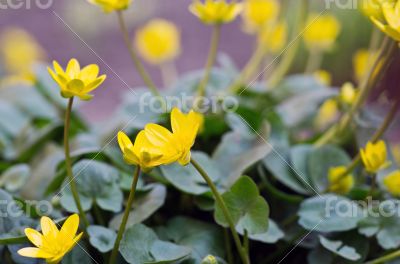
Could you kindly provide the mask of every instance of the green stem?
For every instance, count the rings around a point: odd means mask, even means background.
[[[314,73],[317,69],[318,70],[321,65],[323,57],[323,55],[321,51],[319,50],[311,50],[310,52],[308,61],[306,66],[305,73],[310,74]]]
[[[244,264],[249,264],[250,262],[249,258],[246,252],[245,253],[245,248],[243,247],[238,234],[235,228],[235,225],[232,219],[232,217],[222,197],[217,188],[209,176],[195,160],[191,159],[191,163],[200,174],[206,182],[210,188],[213,194],[215,199],[222,211],[231,231],[235,244],[241,259]]]
[[[244,235],[243,242],[244,240],[243,245],[243,246],[247,255],[249,255],[249,239],[248,232],[245,228],[244,231]]]
[[[106,225],[102,216],[101,211],[96,201],[94,201],[93,206],[93,210],[95,218],[98,224],[104,226]]]
[[[160,94],[156,86],[148,73],[145,69],[136,52],[131,43],[131,42],[125,21],[123,15],[122,11],[117,11],[117,13],[119,24],[123,37],[126,46],[128,50],[132,60],[139,74],[142,78],[145,84],[150,90],[153,94],[155,96],[160,96]]]
[[[225,227],[223,230],[224,231],[224,235],[225,245],[227,257],[228,263],[233,263],[233,258],[232,249],[229,236],[229,233]]]
[[[116,239],[113,250],[110,257],[109,264],[115,264],[118,253],[120,243],[124,233],[129,216],[134,199],[136,191],[136,189],[140,174],[140,168],[138,165],[135,170],[131,188],[128,199],[125,209],[121,224]]]
[[[218,24],[213,27],[213,29],[211,41],[209,52],[206,65],[205,67],[205,71],[204,76],[200,83],[198,87],[198,95],[201,96],[205,96],[206,94],[206,90],[209,80],[212,68],[215,63],[220,39],[221,30],[221,26]]]
[[[72,195],[79,213],[81,219],[82,219],[84,226],[84,231],[89,226],[89,222],[83,209],[81,205],[80,198],[78,193],[76,184],[74,178],[72,168],[72,163],[70,155],[69,136],[70,125],[72,108],[74,97],[71,97],[68,102],[68,105],[65,114],[64,137],[65,164],[69,183]]]
[[[390,261],[400,257],[400,250],[398,250],[378,258],[367,262],[364,264],[377,264],[386,263]]]

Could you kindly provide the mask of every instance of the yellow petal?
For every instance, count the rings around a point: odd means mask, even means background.
[[[92,91],[102,84],[106,78],[106,75],[103,75],[99,77],[100,78],[95,79],[91,82],[87,84],[87,85],[84,89],[84,93],[88,93]]]
[[[72,240],[75,236],[79,226],[79,216],[76,214],[74,214],[67,218],[67,219],[64,223],[60,231],[59,237],[60,235],[64,240],[64,238],[67,239],[63,241],[67,241],[68,239]]]
[[[25,231],[25,233],[29,240],[37,247],[41,247],[43,243],[43,237],[41,233],[34,229],[30,228],[26,228]]]
[[[124,132],[120,131],[119,130],[117,137],[119,146],[122,152],[125,152],[125,149],[129,148],[133,148],[133,146],[132,142],[129,138]]]
[[[54,255],[49,253],[48,253],[38,248],[30,247],[26,247],[28,248],[23,248],[19,250],[18,249],[18,254],[25,257],[36,258],[41,258],[45,259],[50,258]]]
[[[99,73],[99,69],[98,65],[94,64],[92,64],[85,67],[81,70],[80,75],[79,77],[84,80],[92,80],[96,79]]]
[[[71,59],[68,64],[66,70],[66,74],[72,79],[77,78],[79,75],[80,71],[80,67],[79,62],[75,59]]]
[[[41,222],[41,226],[42,232],[45,237],[49,235],[55,237],[57,236],[59,231],[54,222],[49,218],[45,216],[43,216],[40,221]]]
[[[157,124],[150,124],[146,125],[145,130],[146,136],[151,143],[157,146],[162,146],[172,141],[173,136],[171,132],[165,128]]]
[[[59,65],[57,61],[53,61],[53,66],[56,73],[60,75],[64,75],[65,73],[61,66]]]

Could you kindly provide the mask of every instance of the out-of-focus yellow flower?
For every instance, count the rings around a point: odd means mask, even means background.
[[[332,98],[327,100],[320,107],[314,122],[315,122],[315,126],[320,129],[325,127],[336,119],[339,113],[339,109],[337,101]]]
[[[162,149],[158,148],[151,143],[146,136],[143,130],[138,133],[138,134],[135,140],[135,143],[133,144],[127,135],[123,131],[118,132],[118,143],[121,150],[123,154],[124,159],[127,164],[140,166],[143,171],[148,171],[152,168],[164,164],[172,163],[168,159],[164,154]]]
[[[202,261],[201,264],[218,264],[218,262],[217,258],[211,255],[206,256]]]
[[[355,88],[352,83],[347,82],[341,87],[339,97],[341,101],[347,104],[351,105],[355,100],[357,96],[357,92]]]
[[[0,40],[0,55],[6,70],[7,74],[10,74],[8,81],[14,81],[19,80],[31,82],[35,80],[32,68],[33,64],[45,58],[44,52],[42,48],[35,39],[34,37],[24,30],[19,28],[8,28],[1,33]]]
[[[42,233],[30,228],[25,228],[25,233],[28,238],[36,247],[21,248],[18,252],[18,254],[25,257],[34,258],[45,259],[48,264],[58,264],[64,256],[78,243],[83,233],[76,235],[79,224],[79,216],[75,214],[67,218],[60,231],[55,224],[49,217],[41,217],[41,225]]]
[[[332,82],[332,75],[327,71],[323,70],[319,70],[315,72],[314,72],[313,76],[314,76],[316,80],[317,80],[322,84],[328,86],[330,86]]]
[[[395,40],[400,42],[400,1],[388,1],[382,0],[380,3],[383,15],[383,22],[379,17],[371,16],[371,19],[377,27],[387,35]]]
[[[379,2],[381,0],[364,0],[360,2],[360,4],[361,10],[366,17],[373,17],[381,19],[383,17],[381,8]]]
[[[387,168],[390,164],[390,163],[387,159],[387,148],[385,142],[381,140],[375,143],[369,142],[368,142],[365,148],[366,149],[361,149],[360,152],[361,158],[365,167],[366,171],[370,173],[376,173],[380,170]]]
[[[171,120],[172,134],[168,129],[156,124],[150,124],[146,125],[145,130],[146,136],[152,144],[159,148],[169,157],[169,161],[178,161],[182,166],[186,165],[190,162],[191,154],[191,148],[193,145],[199,129],[203,122],[203,118],[201,114],[197,113],[192,110],[187,114],[182,113],[178,108],[174,108],[171,113]]]
[[[177,57],[180,52],[181,48],[180,43],[180,33],[174,24],[168,21],[161,19],[154,19],[138,31],[136,34],[135,42],[139,52],[145,60],[153,64],[160,64],[173,59]]]
[[[394,196],[400,196],[400,171],[398,170],[396,170],[384,178],[383,182],[387,189],[390,194]]]
[[[203,3],[199,0],[194,0],[192,4],[189,7],[190,12],[199,18],[203,23],[208,24],[223,24],[228,23],[232,21],[239,15],[243,8],[243,4],[234,2],[229,3],[224,0],[207,0]]]
[[[328,50],[332,47],[340,32],[341,26],[338,20],[332,15],[320,15],[312,14],[309,18],[307,24],[307,28],[304,34],[304,40],[309,49],[312,50],[316,49],[321,50]]]
[[[75,59],[71,59],[69,62],[65,71],[62,68],[56,61],[53,62],[53,66],[55,71],[54,73],[52,69],[48,68],[48,71],[52,77],[57,83],[60,87],[61,91],[61,95],[66,98],[70,98],[74,96],[78,96],[81,100],[89,100],[94,96],[89,93],[99,87],[106,77],[106,75],[98,76],[99,72],[99,67],[94,64],[89,65],[81,69],[79,62]]]
[[[372,63],[376,60],[377,56],[377,52],[371,52],[366,49],[361,49],[357,51],[353,57],[353,65],[355,77],[357,81],[361,81],[370,68]]]
[[[90,3],[99,6],[103,9],[104,12],[109,13],[115,11],[124,10],[128,8],[132,1],[133,0],[86,0]]]
[[[280,23],[272,24],[269,26],[264,27],[264,29],[260,32],[259,39],[263,46],[265,46],[268,51],[272,53],[277,53],[281,51],[286,43],[287,39],[287,24],[284,22],[278,22]]]
[[[329,169],[328,179],[329,183],[329,191],[339,194],[345,195],[346,194],[353,188],[354,184],[354,178],[352,174],[342,175],[346,172],[347,168],[344,166],[337,166],[339,167],[334,167]]]
[[[264,30],[265,26],[272,22],[274,22],[278,16],[280,9],[280,5],[278,1],[274,0],[245,0],[244,3],[244,7],[242,15],[244,21],[245,29],[250,32],[256,32],[254,31]]]

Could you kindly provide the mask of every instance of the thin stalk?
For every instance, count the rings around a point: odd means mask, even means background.
[[[96,200],[93,204],[93,210],[95,218],[98,224],[104,226],[106,225],[101,213],[101,211],[98,205],[97,204]]]
[[[243,246],[247,255],[249,255],[249,237],[248,232],[245,228],[244,230],[244,236],[243,240],[244,240],[243,244],[244,244]]]
[[[322,63],[323,55],[321,51],[319,50],[311,50],[310,52],[308,61],[306,66],[305,73],[310,74],[314,73],[317,69],[318,70]]]
[[[229,233],[227,229],[225,228],[223,229],[224,233],[224,238],[226,251],[228,263],[233,264],[233,258],[232,249],[230,241]]]
[[[122,11],[117,11],[117,13],[120,29],[122,33],[125,44],[128,50],[132,60],[139,74],[142,78],[145,84],[150,90],[153,94],[155,96],[160,96],[160,94],[156,86],[148,73],[145,69],[136,52],[131,43],[131,42],[125,21],[123,15]]]
[[[213,194],[216,201],[220,207],[228,224],[230,229],[237,249],[241,259],[244,264],[249,264],[250,260],[240,240],[240,238],[235,228],[235,225],[232,219],[232,217],[222,197],[217,188],[211,179],[208,175],[203,169],[195,160],[191,159],[191,163],[200,174],[206,182],[210,188]]]
[[[68,105],[65,114],[64,137],[64,142],[65,160],[66,170],[71,191],[72,195],[80,216],[84,225],[84,231],[89,226],[89,222],[83,209],[81,205],[80,198],[78,193],[76,184],[74,178],[72,168],[72,163],[70,155],[69,136],[70,125],[71,115],[74,98],[75,97],[71,97],[68,102]]]
[[[114,247],[109,260],[109,264],[115,264],[118,253],[120,243],[124,233],[129,216],[134,199],[136,191],[136,189],[140,174],[140,168],[138,165],[135,170],[131,188],[128,199],[125,209],[121,224],[118,232]]]
[[[178,73],[177,75],[177,70],[174,62],[173,61],[169,61],[160,65],[160,69],[163,82],[164,86],[167,87],[171,85],[176,80]]]
[[[386,263],[390,261],[400,257],[400,250],[398,250],[378,258],[367,262],[364,264],[377,264]]]
[[[210,47],[206,64],[204,76],[200,83],[198,87],[198,95],[201,96],[205,96],[206,94],[206,88],[209,81],[210,76],[212,68],[215,63],[220,39],[221,31],[221,27],[219,24],[215,24],[217,25],[214,25],[212,35]]]

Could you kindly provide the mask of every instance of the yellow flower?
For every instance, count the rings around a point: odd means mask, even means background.
[[[145,130],[146,136],[151,143],[159,148],[167,156],[169,161],[172,162],[178,161],[182,166],[186,165],[190,162],[191,154],[191,148],[194,144],[198,131],[203,121],[202,115],[197,113],[192,110],[187,114],[183,114],[178,108],[174,108],[171,113],[171,120],[172,134],[168,129],[156,124],[150,124],[146,125]]]
[[[306,44],[310,50],[316,49],[321,50],[329,50],[333,45],[336,39],[340,32],[341,28],[339,21],[335,17],[331,15],[320,15],[312,14],[309,18],[307,24],[307,28],[304,33],[304,40]]]
[[[357,51],[353,57],[353,62],[354,72],[356,80],[360,82],[363,78],[366,73],[368,72],[369,68],[373,62],[377,57],[377,53],[375,52],[370,52],[366,49],[361,49]]]
[[[60,87],[61,91],[61,95],[66,98],[70,98],[74,96],[78,96],[81,100],[89,100],[94,96],[89,94],[89,93],[97,88],[105,79],[106,75],[98,76],[99,71],[99,67],[94,64],[89,65],[85,67],[81,70],[79,63],[76,59],[71,59],[65,71],[62,68],[56,61],[53,62],[54,72],[49,67],[48,70],[50,74]]]
[[[179,54],[181,49],[180,44],[180,33],[174,24],[168,21],[161,19],[156,19],[151,21],[137,32],[135,40],[139,53],[149,62],[155,64],[160,64],[173,59]]]
[[[264,45],[269,52],[273,53],[277,53],[281,51],[283,49],[287,39],[287,24],[284,22],[278,22],[280,23],[272,24],[269,26],[264,27],[264,28],[260,33],[259,37],[259,41]]]
[[[387,159],[387,148],[385,142],[381,140],[375,143],[369,142],[368,142],[365,148],[366,149],[361,149],[360,152],[361,158],[365,167],[366,171],[370,173],[377,173],[379,170],[387,168],[390,164],[390,163]]]
[[[9,81],[19,79],[23,81],[28,81],[32,82],[35,80],[32,67],[35,63],[45,58],[45,54],[41,46],[37,42],[34,37],[24,30],[19,28],[8,28],[0,35],[0,57],[2,58],[3,64],[7,73],[10,74]]]
[[[382,18],[382,11],[379,2],[381,0],[364,0],[360,2],[362,13],[369,18],[370,17]]]
[[[400,1],[387,1],[382,0],[380,3],[383,14],[383,23],[379,17],[371,16],[371,19],[373,22],[379,29],[392,38],[397,41],[400,41]]]
[[[138,134],[135,140],[135,143],[133,144],[127,135],[123,131],[118,132],[118,143],[123,155],[125,162],[131,165],[139,165],[143,171],[148,171],[152,168],[158,166],[162,164],[166,164],[171,163],[164,154],[162,149],[158,148],[149,141],[146,136],[143,130],[138,133]]]
[[[60,231],[55,224],[49,217],[41,217],[41,225],[42,233],[41,233],[34,229],[28,228],[25,229],[25,233],[28,238],[36,247],[21,248],[18,252],[18,254],[25,257],[45,259],[48,264],[58,264],[64,256],[78,243],[83,233],[76,235],[79,224],[79,216],[75,214],[67,218]]]
[[[316,117],[315,122],[316,127],[320,129],[323,128],[334,121],[338,115],[339,114],[338,105],[337,101],[335,99],[331,98],[331,99],[326,100],[321,106]]]
[[[357,92],[352,83],[347,82],[341,87],[339,97],[341,101],[347,104],[351,105],[355,100],[357,96]]]
[[[383,182],[387,189],[390,194],[394,196],[400,196],[400,171],[398,170],[396,170],[384,178]]]
[[[87,0],[89,3],[100,6],[103,10],[104,12],[109,13],[115,11],[124,10],[128,8],[132,1],[133,0]]]
[[[228,23],[232,21],[239,15],[242,10],[243,4],[234,2],[228,3],[224,0],[205,0],[204,4],[199,0],[194,0],[189,7],[190,12],[200,19],[203,23],[208,24],[224,24]]]
[[[320,82],[322,84],[326,86],[327,86],[331,85],[332,81],[332,75],[327,71],[323,70],[319,70],[315,72],[314,72],[313,76],[314,76],[316,80]]]
[[[250,32],[253,32],[261,30],[268,24],[275,21],[278,15],[280,10],[280,6],[278,1],[274,0],[246,0],[244,3],[243,13],[242,16],[244,21],[245,29]]]
[[[337,166],[339,167],[334,167],[329,169],[328,179],[329,183],[329,191],[339,194],[346,194],[353,188],[354,184],[354,179],[353,175],[349,174],[343,176],[347,169],[345,166]]]

